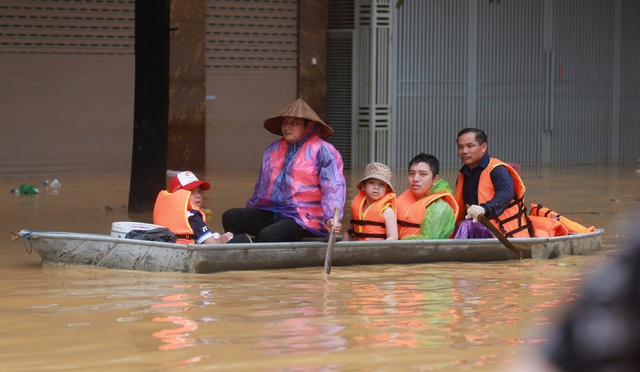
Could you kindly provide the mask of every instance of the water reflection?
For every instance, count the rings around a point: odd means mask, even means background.
[[[589,271],[589,265],[575,261],[523,264],[449,264],[382,267],[337,267],[335,277],[327,278],[316,268],[276,272],[224,273],[213,275],[167,275],[124,272],[89,268],[70,271],[63,267],[50,267],[44,270],[48,283],[57,283],[43,300],[29,306],[45,322],[35,326],[53,330],[66,344],[74,344],[71,331],[83,340],[89,333],[103,336],[92,341],[99,347],[118,335],[120,329],[134,336],[128,340],[143,355],[166,367],[208,365],[242,368],[260,360],[267,365],[288,357],[286,364],[304,370],[321,370],[318,364],[305,362],[306,358],[324,355],[331,359],[346,353],[352,361],[334,364],[334,370],[345,370],[352,362],[361,365],[394,362],[406,367],[441,368],[448,366],[492,366],[508,363],[514,352],[508,348],[521,344],[534,344],[542,340],[522,336],[523,329],[532,325],[542,327],[555,324],[550,317],[549,309],[556,309],[577,296],[579,279]],[[405,359],[405,350],[429,349],[433,355]],[[115,354],[106,353],[107,364],[122,352],[127,356],[132,352],[126,348]],[[369,360],[374,349],[379,361]],[[165,355],[153,356],[153,349]],[[294,356],[305,356],[298,363]],[[63,322],[52,321],[61,316]]]
[[[205,324],[209,319],[203,319],[199,321],[195,320],[183,315],[171,315],[167,316],[162,316],[154,317],[151,321],[158,322],[164,322],[180,326],[176,328],[162,329],[153,333],[152,336],[157,338],[164,342],[158,349],[162,351],[180,349],[186,347],[193,346],[198,342],[196,339],[189,337],[192,332],[198,329],[200,324]],[[155,309],[162,310],[163,313],[167,312],[184,313],[188,312],[196,306],[193,302],[188,301],[192,295],[181,293],[161,297],[162,302],[151,305],[151,309]],[[179,289],[179,286],[174,287]]]
[[[471,266],[468,275],[462,268],[436,272],[428,276],[405,277],[404,280],[421,282],[421,285],[398,285],[392,282],[385,282],[384,286],[363,285],[355,290],[350,309],[357,310],[367,322],[357,326],[374,331],[366,338],[362,337],[355,339],[359,343],[368,343],[373,347],[401,346],[406,347],[444,347],[459,349],[495,345],[515,345],[527,342],[539,342],[539,340],[524,340],[519,337],[500,337],[506,333],[502,327],[516,326],[535,318],[539,325],[544,325],[540,318],[536,319],[536,313],[541,313],[543,308],[556,308],[572,300],[577,288],[570,283],[575,279],[565,277],[545,278],[545,267],[534,268],[533,279],[546,281],[544,294],[536,285],[527,286],[518,279],[531,274],[528,267],[504,267],[500,265],[489,274],[477,276]],[[567,293],[567,297],[526,307],[526,301],[534,296],[556,296]]]
[[[287,313],[282,314],[289,317],[285,319],[281,319],[265,323],[260,335],[260,339],[256,346],[256,350],[262,350],[264,356],[274,356],[290,354],[322,354],[340,351],[346,349],[346,340],[337,334],[346,327],[328,323],[312,317],[303,317],[301,312],[295,312]]]

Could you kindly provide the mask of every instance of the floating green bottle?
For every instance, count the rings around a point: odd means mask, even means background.
[[[39,193],[39,192],[38,188],[32,185],[24,184],[19,186],[18,190],[20,195],[35,195]]]

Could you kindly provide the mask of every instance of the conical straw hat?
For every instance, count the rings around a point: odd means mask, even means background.
[[[321,137],[325,138],[333,134],[333,129],[322,120],[319,117],[315,112],[303,99],[299,98],[271,118],[267,119],[263,124],[265,128],[270,132],[283,137],[282,128],[282,119],[285,117],[301,118],[305,120],[309,120],[319,124],[321,131]]]

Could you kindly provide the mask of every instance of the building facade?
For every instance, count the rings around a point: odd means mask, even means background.
[[[185,0],[171,4],[180,7],[181,17],[172,17],[172,44],[172,48],[172,69],[186,69],[176,61],[198,54],[198,73],[183,74],[171,102],[198,102],[192,106],[178,105],[173,108],[170,158],[205,156],[206,169],[258,169],[262,151],[275,137],[262,128],[262,122],[299,96],[309,99],[336,132],[330,139],[341,152],[347,168],[359,169],[374,159],[402,169],[417,152],[428,152],[440,157],[443,167],[459,167],[455,146],[455,134],[464,127],[480,127],[488,133],[492,155],[521,164],[559,164],[632,162],[640,157],[640,37],[640,2],[633,0],[502,0],[499,4],[485,0],[408,0],[397,10],[394,0]],[[0,150],[0,166],[3,173],[126,170],[130,168],[133,126],[135,0],[5,0],[0,5],[0,91],[0,116],[5,140]],[[185,151],[179,141],[197,142],[186,137],[193,126],[204,127],[204,150]],[[189,18],[189,2],[204,16]],[[181,43],[179,37],[203,42]]]
[[[382,161],[397,167],[405,167],[408,160],[419,151],[435,154],[446,168],[458,166],[455,142],[457,132],[466,127],[483,128],[489,136],[491,154],[507,161],[523,164],[560,164],[630,162],[640,158],[636,145],[640,139],[640,22],[640,3],[632,0],[601,1],[597,0],[504,0],[500,2],[456,0],[445,1],[407,0],[400,9],[395,9],[393,0],[357,0],[356,5],[356,70],[356,118],[353,127],[355,166],[360,167],[372,160]]]

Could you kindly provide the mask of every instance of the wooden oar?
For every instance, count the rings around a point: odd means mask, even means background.
[[[482,225],[489,229],[498,240],[507,248],[520,260],[522,260],[522,252],[509,241],[484,215],[480,215],[476,218]]]
[[[330,274],[331,270],[331,266],[333,253],[336,240],[335,231],[334,233],[333,227],[337,224],[339,217],[340,212],[338,207],[334,208],[334,212],[332,230],[329,237],[329,240],[326,252],[324,267],[324,274]]]

